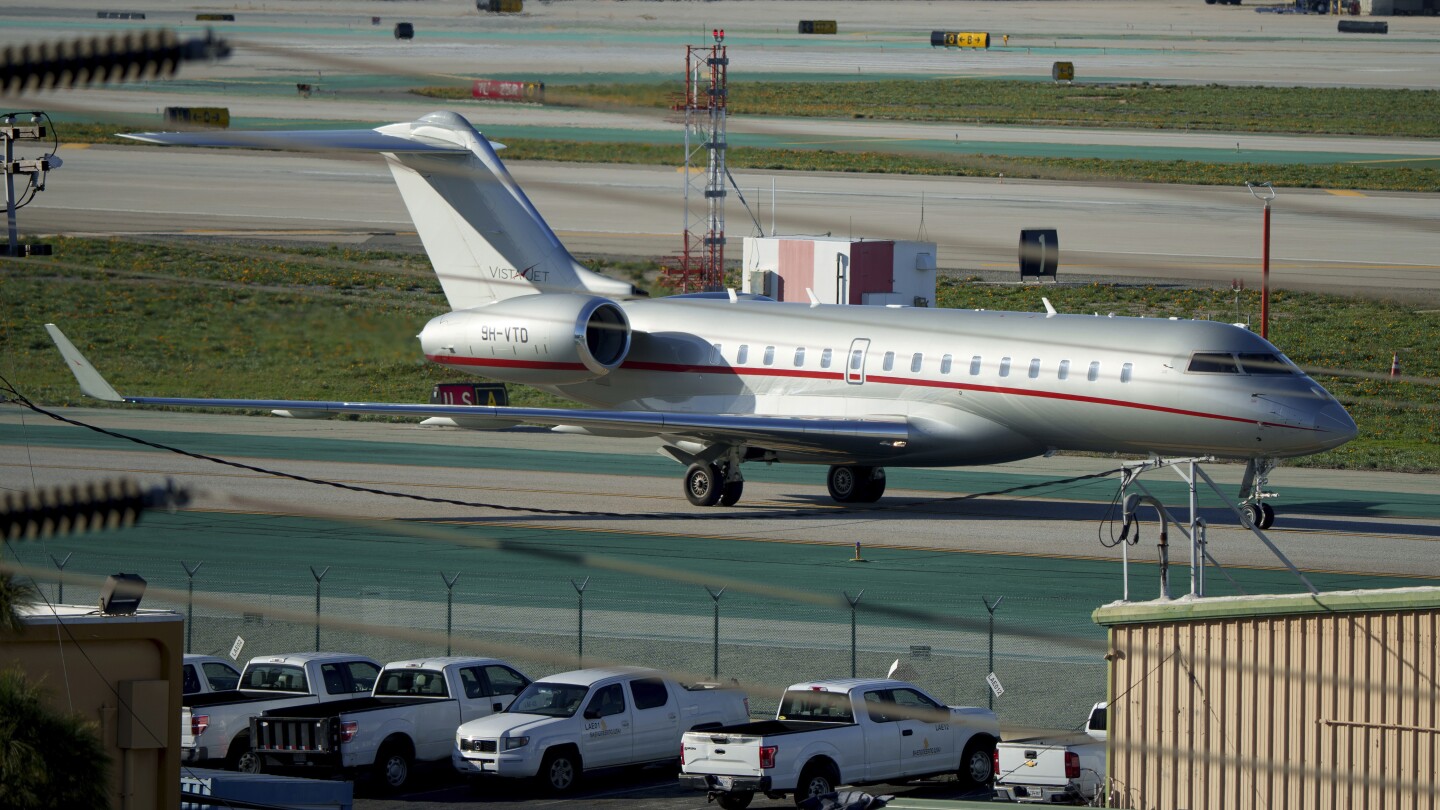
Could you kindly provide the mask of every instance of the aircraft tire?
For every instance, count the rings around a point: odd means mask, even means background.
[[[1262,528],[1261,523],[1263,519],[1263,511],[1259,503],[1244,503],[1241,508],[1251,524],[1258,528]]]
[[[722,489],[722,493],[719,500],[719,505],[724,506],[732,506],[739,502],[743,493],[744,485],[744,480],[730,481],[724,482]]]
[[[871,468],[849,465],[835,465],[830,467],[827,476],[827,488],[832,499],[840,503],[849,503],[859,500],[863,492],[866,483],[871,477]]]
[[[1274,509],[1269,504],[1261,503],[1260,505],[1261,517],[1256,525],[1262,530],[1268,530],[1274,525],[1275,515]]]
[[[684,489],[687,498],[692,505],[704,507],[714,506],[722,499],[724,491],[723,476],[715,465],[696,463],[689,467],[683,479]]]
[[[878,467],[872,469],[870,476],[864,483],[856,500],[866,503],[873,503],[879,500],[884,494],[887,482],[884,468]]]

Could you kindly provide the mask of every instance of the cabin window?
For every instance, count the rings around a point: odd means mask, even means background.
[[[910,370],[913,372],[919,372],[921,369],[923,361],[923,353],[916,353],[912,355]]]
[[[1070,362],[1069,360],[1062,360],[1059,364],[1057,372],[1057,378],[1060,380],[1064,380],[1068,378]]]
[[[743,365],[747,362],[748,356],[748,344],[742,344],[739,348],[737,354],[737,364]]]
[[[1093,382],[1099,379],[1100,364],[1098,361],[1094,361],[1089,364],[1087,375],[1087,380]]]
[[[820,361],[821,368],[830,368],[832,361],[832,349],[828,348],[822,350],[821,357],[821,363]]]
[[[981,356],[972,356],[972,358],[969,371],[970,375],[975,376],[979,375],[981,371],[982,360]]]
[[[1206,352],[1198,352],[1193,355],[1186,372],[1197,373],[1228,373],[1232,374],[1239,373],[1234,357],[1228,353]]]
[[[794,362],[794,367],[801,367],[804,365],[805,355],[805,349],[802,347],[795,349]]]
[[[1255,375],[1292,374],[1293,370],[1281,356],[1267,353],[1241,353],[1237,356],[1244,373]]]
[[[850,369],[857,371],[861,369],[863,358],[863,351],[858,349],[852,351],[850,359]]]
[[[949,353],[942,356],[940,367],[940,372],[947,375],[951,373],[952,365],[952,357]]]
[[[1007,356],[1001,358],[999,369],[999,377],[1008,377],[1010,370],[1011,358]]]
[[[1041,360],[1037,358],[1031,360],[1029,367],[1028,374],[1029,378],[1034,379],[1039,377]]]
[[[884,371],[889,371],[893,370],[895,357],[895,352],[886,352],[883,357],[882,367]]]
[[[1124,363],[1122,367],[1120,378],[1121,383],[1127,383],[1131,381],[1132,376],[1133,364],[1131,363]]]
[[[712,345],[712,352],[710,360],[710,365],[719,365],[723,360],[723,354],[722,345],[717,343]]]
[[[764,351],[763,360],[764,365],[773,365],[775,357],[775,346],[767,346]]]

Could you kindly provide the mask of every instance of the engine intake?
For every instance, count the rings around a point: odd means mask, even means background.
[[[546,293],[512,298],[476,308],[451,312],[431,320],[418,336],[427,358],[439,364],[503,381],[544,385],[560,385],[596,379],[619,367],[628,355],[631,333],[628,319],[620,306],[608,299],[594,296]]]

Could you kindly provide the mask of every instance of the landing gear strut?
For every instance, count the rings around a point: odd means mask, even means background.
[[[885,468],[847,465],[836,465],[829,468],[827,479],[827,487],[833,500],[840,503],[850,503],[854,502],[871,503],[877,501],[884,493],[886,486]]]

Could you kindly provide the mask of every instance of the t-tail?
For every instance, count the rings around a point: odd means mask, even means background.
[[[124,136],[143,141],[170,145],[229,146],[316,152],[367,151],[383,153],[452,309],[467,309],[519,296],[550,292],[585,293],[608,297],[626,297],[638,294],[632,285],[596,274],[577,263],[511,176],[495,152],[504,145],[491,142],[461,116],[452,112],[434,112],[408,123],[397,123],[369,130],[155,133],[142,133]]]

